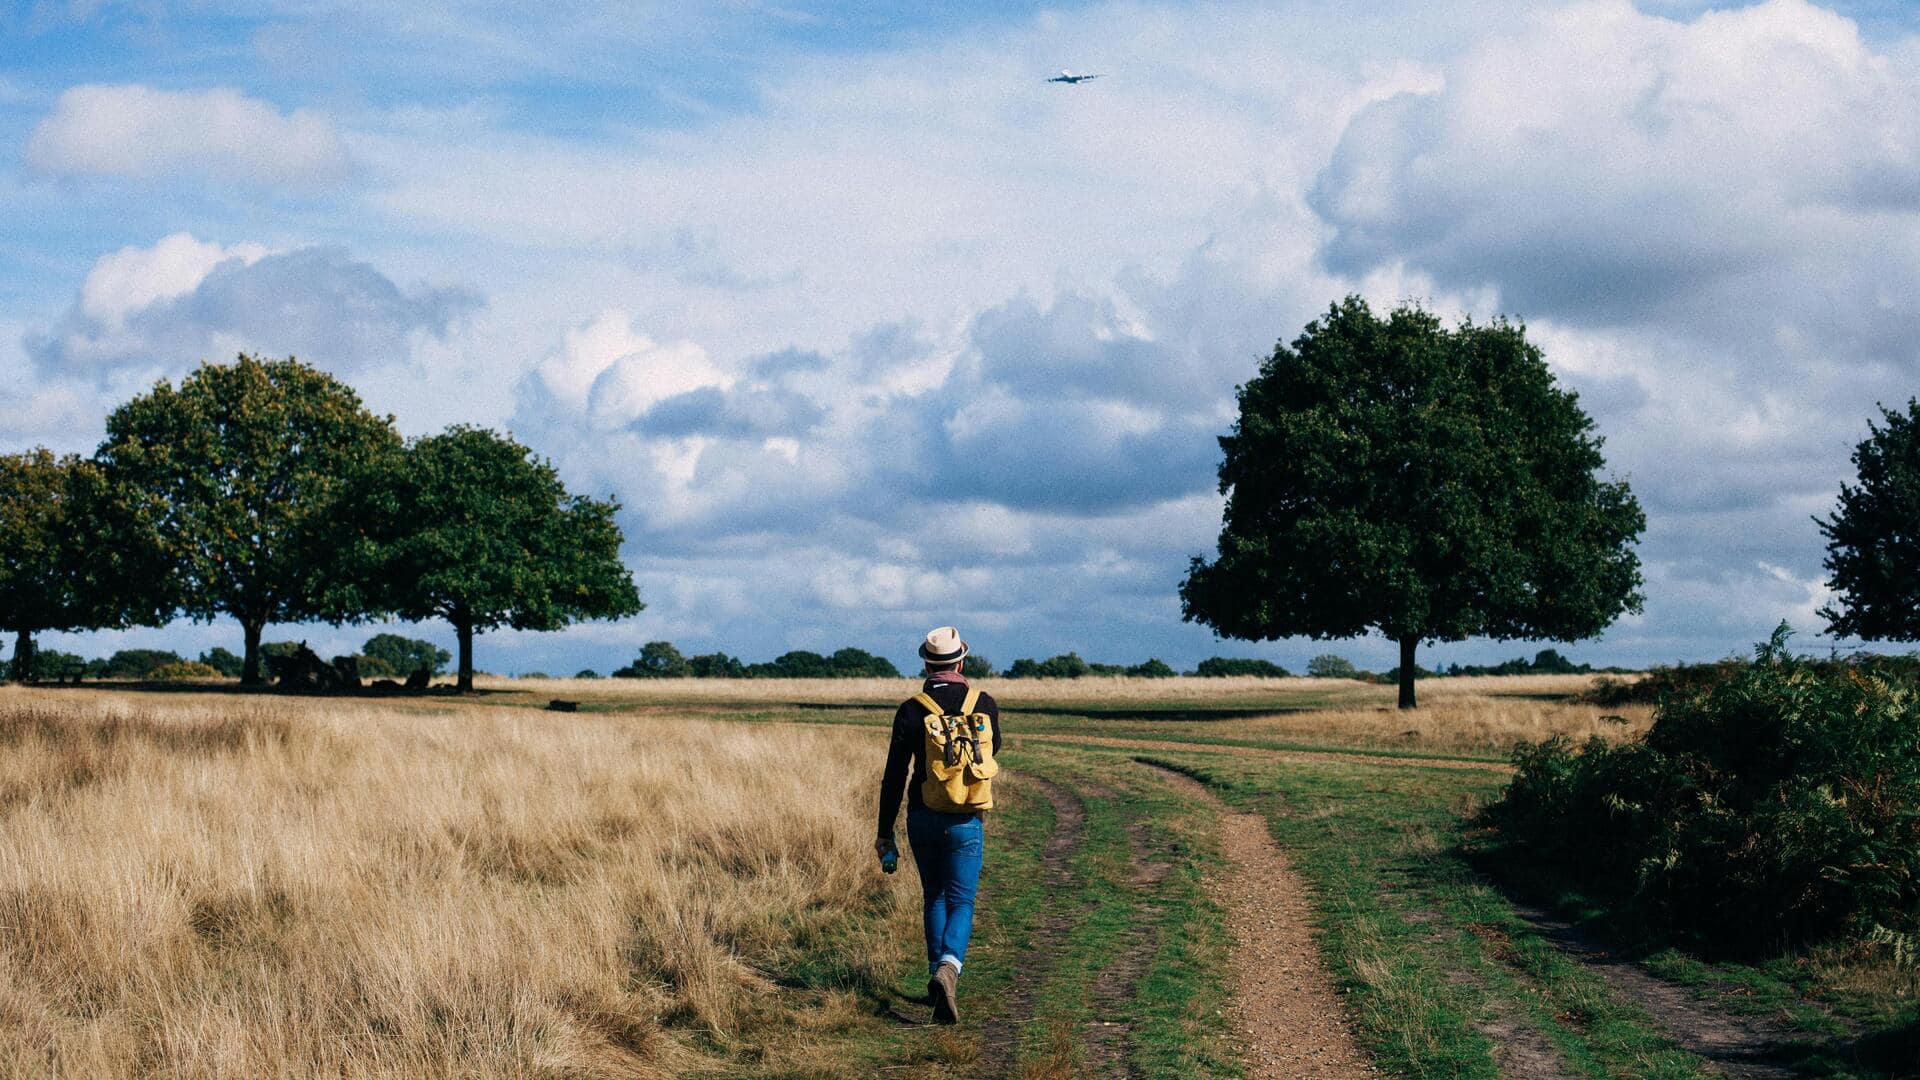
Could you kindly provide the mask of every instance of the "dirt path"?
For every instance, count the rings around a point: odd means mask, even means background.
[[[1515,902],[1513,910],[1560,950],[1591,967],[1615,993],[1637,1003],[1652,1017],[1656,1025],[1685,1050],[1708,1060],[1721,1073],[1737,1080],[1773,1080],[1801,1075],[1785,1063],[1783,1049],[1794,1038],[1787,1030],[1761,1017],[1736,1015],[1713,1007],[1680,987],[1651,975],[1638,965],[1586,937],[1577,928],[1538,909]]]
[[[1033,1018],[1033,989],[1038,986],[1072,926],[1075,913],[1051,905],[1036,928],[1026,954],[1032,960],[1020,970],[1009,993],[1006,1012],[986,1025],[982,1039],[982,1063],[988,1076],[1004,1076],[1011,1070],[1022,1026]],[[1019,788],[1035,790],[1054,807],[1055,823],[1041,851],[1042,872],[1048,894],[1065,896],[1072,888],[1070,860],[1085,839],[1085,810],[1079,798],[1072,792],[1035,773],[1023,770],[1018,776]]]
[[[1325,751],[1297,751],[1248,746],[1074,734],[1022,733],[1019,739],[1083,746],[1093,746],[1132,750],[1178,751],[1264,757],[1284,761],[1338,762],[1397,767],[1422,767],[1446,769],[1482,770],[1505,774],[1513,773],[1512,765],[1494,762]]]
[[[1250,1078],[1353,1078],[1377,1076],[1352,1035],[1332,979],[1321,960],[1310,930],[1312,910],[1306,889],[1259,815],[1234,811],[1201,783],[1182,773],[1142,763],[1176,789],[1219,810],[1227,872],[1208,886],[1225,910],[1233,940],[1231,963],[1235,995],[1229,1011]]]

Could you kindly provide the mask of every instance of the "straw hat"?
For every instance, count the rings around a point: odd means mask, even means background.
[[[930,631],[919,650],[920,657],[929,664],[950,664],[962,659],[968,654],[968,646],[960,637],[956,627],[944,626]]]

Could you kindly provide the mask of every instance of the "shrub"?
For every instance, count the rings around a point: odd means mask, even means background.
[[[196,661],[180,660],[156,666],[145,677],[155,681],[190,681],[224,677],[221,672],[210,665]]]
[[[215,647],[203,651],[198,662],[213,668],[225,677],[236,678],[242,674],[244,666],[244,659],[223,647]]]
[[[1608,707],[1626,704],[1657,704],[1671,697],[1698,694],[1732,678],[1747,665],[1744,661],[1735,658],[1715,662],[1653,666],[1640,679],[1629,682],[1609,676],[1601,676],[1580,698],[1586,702]]]
[[[402,677],[411,672],[402,672],[393,667],[385,658],[371,654],[360,654],[353,657],[358,675],[364,679],[394,678]]]
[[[849,647],[836,651],[829,659],[829,665],[835,677],[862,677],[901,678],[901,673],[891,661],[856,648]]]
[[[1357,672],[1352,678],[1371,678],[1374,682],[1387,685],[1397,685],[1400,680],[1400,668],[1396,666],[1386,671],[1371,675],[1365,672]],[[1423,668],[1416,664],[1414,668],[1414,678],[1419,679],[1426,679],[1438,677],[1440,673]]]
[[[103,673],[104,677],[116,679],[145,679],[153,677],[155,670],[166,665],[186,663],[182,657],[172,651],[145,649],[117,650],[106,662]]]
[[[1200,662],[1194,674],[1203,677],[1259,677],[1276,678],[1287,677],[1290,673],[1284,668],[1265,659],[1212,657]]]
[[[645,643],[634,663],[613,671],[613,676],[619,678],[667,678],[686,677],[691,673],[689,663],[672,643],[664,640]]]
[[[746,676],[746,665],[737,658],[721,652],[697,655],[688,660],[689,672],[695,678],[742,678]]]
[[[825,678],[832,674],[831,664],[824,655],[805,650],[793,650],[781,655],[772,661],[753,664],[747,667],[747,676],[757,678]]]
[[[1578,750],[1562,737],[1516,750],[1517,776],[1486,818],[1515,851],[1614,901],[1649,927],[1707,944],[1750,951],[1869,932],[1876,926],[1898,933],[1920,932],[1920,744],[1920,685],[1905,677],[1852,664],[1811,662],[1788,652],[1784,624],[1748,664],[1718,665],[1725,677],[1662,697],[1652,728],[1642,739],[1615,746],[1595,738]]]
[[[1024,658],[1015,661],[1005,674],[1006,678],[1080,678],[1093,673],[1093,668],[1073,651],[1061,656],[1056,656],[1042,662]]]
[[[1585,674],[1594,671],[1590,664],[1576,664],[1551,647],[1538,651],[1531,661],[1524,658],[1516,658],[1493,665],[1471,665],[1449,664],[1443,672],[1437,671],[1431,675],[1460,676],[1495,676],[1541,674]]]
[[[856,648],[849,647],[838,650],[831,657],[804,650],[789,651],[772,661],[745,666],[745,675],[756,678],[843,678],[866,677],[900,678],[900,672],[891,661]]]
[[[90,665],[99,663],[99,661],[89,661],[77,655],[54,649],[36,648],[32,653],[32,675],[36,680],[59,682],[71,681],[90,669]],[[0,662],[0,680],[12,679],[11,662]]]
[[[1149,678],[1164,678],[1173,677],[1178,674],[1171,666],[1157,658],[1151,658],[1146,661],[1128,668],[1125,673],[1130,676]]]
[[[1352,663],[1343,657],[1332,654],[1322,654],[1309,660],[1306,671],[1309,676],[1320,678],[1328,678],[1351,679],[1360,678],[1362,674]]]
[[[990,677],[994,672],[993,666],[987,658],[976,655],[970,654],[962,660],[962,673],[969,679]]]
[[[574,677],[576,679],[599,679],[603,677],[595,670],[591,668],[587,668],[577,672]]]
[[[386,664],[390,673],[398,675],[408,675],[422,667],[428,668],[431,675],[441,674],[452,659],[451,653],[425,640],[409,638],[390,633],[381,633],[370,638],[363,646],[361,652],[363,656],[377,658]]]

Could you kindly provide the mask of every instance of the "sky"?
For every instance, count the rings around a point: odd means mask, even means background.
[[[1785,619],[1818,649],[1826,591],[1816,516],[1829,512],[1877,405],[1902,406],[1920,387],[1920,13],[1899,3],[1389,3],[836,5],[563,3],[542,5],[41,0],[0,9],[0,451],[91,452],[116,404],[238,351],[297,356],[339,376],[410,437],[464,422],[506,429],[554,463],[574,492],[616,498],[644,613],[556,633],[483,636],[478,666],[499,672],[611,670],[652,639],[748,658],[857,645],[907,664],[927,628],[950,623],[995,662],[1068,652],[1107,662],[1260,655],[1297,670],[1322,651],[1381,669],[1396,661],[1384,640],[1227,642],[1181,619],[1176,585],[1219,534],[1218,443],[1258,362],[1343,295],[1522,322],[1605,436],[1610,475],[1628,480],[1645,509],[1645,610],[1562,652],[1598,664],[1636,665],[1741,653]],[[124,647],[239,649],[235,624],[49,636],[44,644],[93,656]],[[452,644],[445,625],[269,628],[338,653],[387,628]],[[1548,645],[1478,640],[1427,647],[1422,664],[1494,662]],[[1074,87],[1044,81],[1062,67],[1106,76]]]

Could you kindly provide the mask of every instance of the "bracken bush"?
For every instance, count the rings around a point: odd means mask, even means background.
[[[1486,816],[1512,854],[1604,898],[1650,930],[1709,947],[1752,953],[1841,937],[1914,933],[1920,926],[1920,687],[1901,666],[1812,662],[1789,652],[1784,624],[1747,664],[1728,665],[1723,678],[1665,696],[1645,737],[1618,744],[1592,738],[1581,748],[1560,736],[1516,750],[1517,777]]]
[[[222,673],[211,665],[197,661],[181,660],[160,665],[152,670],[147,677],[152,680],[166,682],[192,681],[222,678]]]

